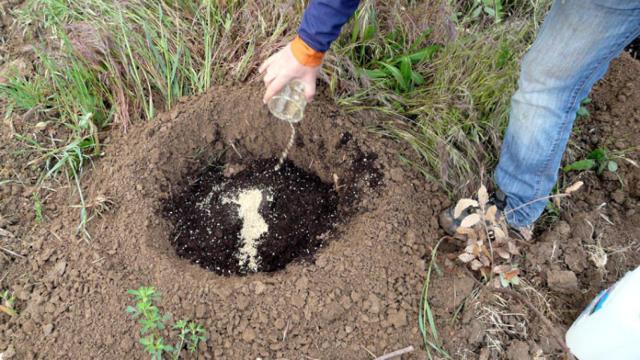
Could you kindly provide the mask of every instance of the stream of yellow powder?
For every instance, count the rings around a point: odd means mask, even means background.
[[[238,215],[242,221],[242,227],[240,233],[240,237],[242,241],[242,247],[240,248],[239,261],[241,265],[247,263],[247,267],[254,272],[258,270],[258,263],[257,248],[260,236],[268,231],[268,225],[259,212],[259,208],[264,196],[263,192],[258,189],[244,189],[234,198],[222,198],[222,204],[232,203],[238,205]]]

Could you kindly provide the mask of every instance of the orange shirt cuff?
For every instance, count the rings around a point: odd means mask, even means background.
[[[295,58],[303,65],[313,67],[319,66],[322,62],[324,56],[324,52],[317,51],[312,48],[305,43],[299,36],[296,36],[294,40],[291,43],[291,49]]]

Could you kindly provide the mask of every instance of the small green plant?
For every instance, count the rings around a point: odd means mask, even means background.
[[[586,98],[582,100],[579,108],[576,113],[577,117],[581,118],[590,116],[590,112],[589,111],[586,107],[586,105],[590,104],[592,101],[589,97]]]
[[[178,336],[180,340],[177,348],[182,348],[186,343],[187,350],[192,353],[196,351],[197,347],[200,342],[206,341],[206,332],[202,325],[192,322],[183,319],[176,322],[173,327],[174,330],[178,330],[179,332]]]
[[[503,4],[503,0],[473,0],[473,9],[471,13],[471,18],[479,18],[482,13],[486,14],[488,16],[493,19],[495,23],[501,22],[504,16]]]
[[[8,290],[3,290],[5,291],[0,292],[0,312],[2,312],[10,316],[14,316],[18,314],[17,313],[14,307],[15,302],[15,298],[12,293]]]
[[[184,319],[175,322],[171,329],[178,331],[178,343],[174,346],[166,343],[162,333],[166,328],[166,323],[170,321],[171,315],[167,313],[162,314],[155,303],[160,300],[161,296],[153,287],[147,287],[143,286],[135,290],[128,290],[128,293],[133,296],[136,302],[135,306],[128,306],[126,312],[132,315],[132,319],[138,319],[141,335],[147,335],[139,340],[146,352],[150,355],[152,360],[159,360],[163,359],[163,354],[167,354],[169,358],[175,360],[179,359],[181,351],[185,346],[190,353],[194,353],[201,342],[206,341],[206,332],[202,325]]]
[[[618,169],[618,163],[614,160],[612,160],[612,156],[608,150],[604,148],[597,148],[589,153],[586,159],[576,161],[563,167],[563,172],[577,171],[595,170],[598,175],[602,174],[605,170],[615,174]]]
[[[38,193],[34,192],[32,196],[32,197],[34,204],[35,221],[39,224],[42,223],[43,219],[43,214],[42,203]]]

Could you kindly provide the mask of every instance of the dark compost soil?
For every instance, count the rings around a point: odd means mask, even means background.
[[[262,193],[262,199],[258,211],[268,226],[268,231],[260,236],[257,251],[259,261],[257,270],[266,272],[280,270],[297,257],[310,257],[322,244],[322,235],[332,228],[338,217],[338,195],[331,184],[324,183],[316,176],[297,167],[287,160],[278,171],[274,169],[279,159],[262,159],[249,164],[248,168],[228,177],[224,175],[222,165],[209,167],[181,194],[167,204],[166,213],[176,224],[171,237],[177,254],[219,274],[235,274],[249,272],[246,262],[238,261],[238,251],[243,246],[240,234],[244,220],[238,217],[238,205],[225,200],[245,189],[256,189]]]

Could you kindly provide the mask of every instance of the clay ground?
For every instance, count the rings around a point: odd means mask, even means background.
[[[160,307],[177,318],[191,318],[205,325],[209,339],[200,347],[197,358],[236,359],[369,359],[413,344],[416,350],[403,358],[420,360],[427,357],[417,323],[421,292],[433,247],[444,235],[437,225],[437,214],[451,203],[443,191],[400,161],[399,154],[411,152],[407,147],[368,131],[382,120],[369,113],[344,114],[323,94],[319,94],[300,125],[290,158],[296,165],[314,173],[328,183],[334,183],[334,175],[356,195],[351,216],[340,221],[313,258],[294,262],[281,271],[238,277],[219,276],[175,256],[170,244],[171,223],[162,216],[162,201],[183,187],[190,177],[224,152],[225,161],[239,162],[279,155],[289,136],[288,126],[272,118],[260,102],[262,88],[249,85],[232,88],[214,88],[204,96],[184,100],[172,112],[159,115],[154,122],[134,124],[126,134],[115,130],[103,135],[104,154],[83,176],[83,188],[92,212],[89,243],[76,236],[79,198],[65,178],[35,189],[41,168],[29,164],[36,157],[15,140],[14,133],[48,135],[57,129],[37,129],[37,119],[13,115],[0,126],[0,179],[13,179],[0,185],[0,245],[9,251],[0,254],[0,288],[16,292],[18,317],[0,316],[0,352],[13,359],[133,359],[146,358],[138,343],[138,325],[123,311],[132,301],[125,291],[144,285],[155,286],[163,295]],[[640,169],[622,158],[617,158],[618,174],[570,173],[561,177],[562,187],[581,179],[586,185],[572,197],[562,200],[559,216],[546,215],[532,244],[521,244],[522,293],[562,332],[597,292],[640,263]],[[534,313],[516,300],[481,288],[454,259],[464,244],[445,239],[436,258],[429,299],[443,345],[453,359],[561,359],[559,346]],[[593,148],[606,147],[637,163],[640,132],[640,62],[623,55],[593,91],[590,117],[578,119],[566,160],[583,159]],[[39,190],[43,205],[43,222],[35,221],[33,191]],[[365,159],[375,159],[372,165],[363,163]],[[346,132],[353,137],[344,143]]]

